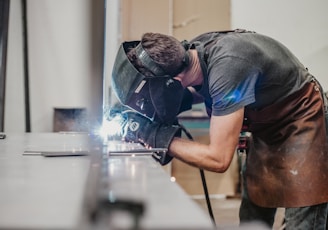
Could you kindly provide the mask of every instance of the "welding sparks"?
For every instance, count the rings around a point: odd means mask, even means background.
[[[108,119],[105,117],[103,118],[103,122],[101,127],[99,130],[99,135],[101,136],[105,139],[112,139],[116,137],[121,137],[122,135],[123,130],[122,129],[122,123],[124,122],[124,118],[118,114],[117,115],[111,118],[112,119]]]

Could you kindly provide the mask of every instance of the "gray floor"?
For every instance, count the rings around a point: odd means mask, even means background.
[[[238,198],[211,198],[211,205],[216,224],[219,230],[220,229],[234,228],[234,229],[239,227],[239,218],[238,216],[240,203],[240,199]],[[282,225],[284,210],[282,209],[278,209],[274,226],[273,225],[273,230],[278,230],[283,229],[281,225]],[[205,199],[194,199],[196,203],[197,203],[208,213],[207,205]]]

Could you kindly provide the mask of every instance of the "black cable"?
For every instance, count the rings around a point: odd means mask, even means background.
[[[215,227],[216,225],[216,224],[214,216],[212,209],[210,200],[207,187],[206,181],[205,174],[203,169],[200,169],[200,173],[203,186],[205,196],[207,204],[209,214],[211,218],[214,225]]]
[[[27,4],[26,0],[22,0],[22,4],[23,24],[23,38],[24,58],[24,85],[25,105],[25,126],[26,132],[31,132],[30,113],[30,107],[29,88],[29,77],[28,48],[28,40],[27,21]]]
[[[216,223],[212,209],[210,200],[208,192],[206,180],[204,170],[202,169],[200,169],[200,174],[204,191],[204,193],[207,205],[208,211],[212,221],[213,225],[216,226]],[[193,138],[191,134],[186,129],[186,128],[181,125],[180,125],[183,131],[190,140],[193,140]]]

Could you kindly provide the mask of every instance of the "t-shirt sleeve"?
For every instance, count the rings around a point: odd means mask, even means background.
[[[212,115],[218,116],[232,113],[243,107],[255,102],[255,88],[260,72],[258,68],[247,60],[238,57],[230,56],[226,56],[226,57],[211,61],[208,69],[209,85],[209,90],[212,100]]]

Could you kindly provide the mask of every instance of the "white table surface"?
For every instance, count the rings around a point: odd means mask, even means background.
[[[24,155],[25,150],[35,150],[54,149],[59,151],[65,149],[79,148],[84,149],[88,148],[87,135],[75,134],[45,133],[28,133],[26,134],[7,134],[6,139],[0,141],[0,229],[79,229],[81,225],[81,216],[85,194],[86,183],[90,166],[90,156],[52,157],[46,157],[39,155]],[[136,200],[142,202],[145,207],[145,212],[140,221],[140,228],[145,229],[208,229],[213,226],[207,213],[191,200],[185,192],[175,183],[170,181],[170,177],[157,162],[153,160],[151,156],[109,156],[108,161],[108,181],[110,185],[109,194],[121,199]],[[109,216],[111,225],[124,228],[126,220],[120,213]]]

